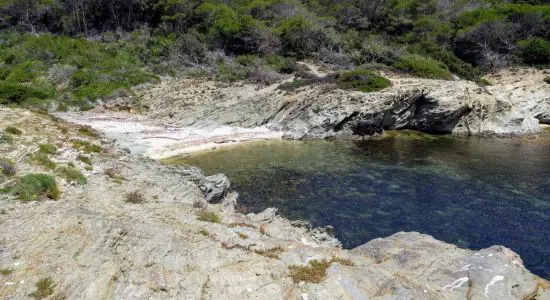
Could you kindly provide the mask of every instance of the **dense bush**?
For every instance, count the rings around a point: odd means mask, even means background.
[[[387,79],[371,71],[367,70],[356,70],[352,71],[346,72],[340,74],[338,78],[338,86],[343,89],[349,89],[356,90],[364,92],[371,92],[378,91],[391,86],[391,82]]]
[[[394,63],[394,67],[399,70],[409,73],[413,75],[426,78],[441,79],[451,79],[452,75],[449,71],[445,65],[440,62],[433,59],[424,57],[416,54],[410,54],[404,56],[400,58]]]
[[[297,70],[295,60],[307,58],[330,66],[340,71],[369,66],[383,67],[392,66],[415,75],[446,79],[453,73],[463,78],[480,82],[481,71],[491,71],[517,63],[548,64],[548,40],[550,36],[550,4],[546,1],[495,0],[405,1],[387,0],[357,1],[243,0],[239,1],[203,0],[172,0],[166,1],[144,0],[90,0],[81,2],[67,1],[0,1],[0,18],[4,29],[0,33],[0,104],[44,105],[47,99],[61,102],[61,107],[74,106],[89,108],[96,99],[105,99],[128,93],[129,88],[142,83],[159,81],[158,75],[204,76],[227,82],[243,80],[267,85]]]
[[[518,42],[518,46],[520,50],[520,54],[524,62],[528,64],[539,65],[546,64],[550,63],[550,41],[541,38],[533,37],[528,39],[522,40]]]
[[[42,197],[46,197],[55,200],[59,199],[60,193],[54,178],[51,176],[43,174],[28,174],[21,178],[13,190],[20,200],[25,201],[31,201],[38,200]]]

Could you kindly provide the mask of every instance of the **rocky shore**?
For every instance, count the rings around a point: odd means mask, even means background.
[[[477,251],[462,249],[416,232],[400,233],[373,240],[354,249],[345,250],[331,234],[331,228],[313,228],[306,222],[288,220],[277,215],[275,208],[256,214],[244,214],[237,209],[238,191],[233,191],[225,174],[206,176],[198,168],[187,166],[164,166],[151,158],[163,158],[250,140],[278,138],[365,138],[388,129],[410,129],[439,133],[508,135],[537,133],[541,123],[549,123],[550,92],[541,71],[522,69],[519,74],[503,73],[489,78],[495,85],[484,88],[470,82],[391,77],[394,86],[380,92],[368,94],[338,90],[329,84],[284,91],[275,86],[261,88],[251,85],[223,86],[207,81],[173,79],[137,90],[135,99],[123,99],[86,113],[63,113],[53,116],[0,106],[0,128],[11,126],[23,131],[18,136],[1,132],[0,157],[15,163],[16,174],[1,173],[0,186],[0,297],[4,299],[40,298],[61,299],[443,299],[550,299],[550,283],[527,271],[518,254],[500,245]],[[44,173],[54,177],[61,193],[57,202],[35,194],[32,201],[21,201],[11,188],[30,173]],[[70,180],[59,171],[63,165],[80,171],[84,179]],[[47,152],[47,161],[35,159],[45,145],[54,145],[55,151]],[[145,113],[135,114],[136,102]]]
[[[197,167],[164,167],[156,161],[129,155],[88,129],[48,116],[17,109],[0,108],[0,127],[13,126],[21,129],[23,133],[0,145],[1,156],[15,161],[17,171],[14,177],[2,177],[1,188],[9,187],[26,174],[39,172],[54,175],[62,196],[56,201],[40,198],[30,202],[22,202],[11,192],[0,194],[0,223],[3,228],[0,234],[0,297],[4,299],[18,299],[39,295],[52,299],[380,299],[550,299],[549,282],[530,273],[523,265],[520,257],[507,248],[496,246],[477,251],[458,248],[419,233],[398,233],[386,238],[376,239],[354,249],[344,250],[331,234],[331,228],[312,228],[305,222],[292,222],[276,215],[276,209],[270,209],[258,214],[242,214],[235,210],[237,195],[224,175],[204,176]],[[81,170],[86,180],[84,184],[69,180],[30,159],[30,155],[39,149],[38,144],[54,144],[59,149],[49,157],[58,165],[71,164]],[[100,152],[87,153],[77,146],[85,142],[102,147]],[[128,202],[128,194],[139,193],[143,201],[136,204]],[[90,156],[89,164],[78,159],[83,155]]]
[[[319,83],[290,90],[281,89],[281,83],[265,87],[249,84],[224,85],[216,82],[193,79],[166,79],[158,85],[140,87],[133,98],[120,98],[87,113],[62,113],[57,115],[72,122],[92,126],[119,142],[120,147],[129,149],[132,153],[160,159],[252,140],[288,138],[293,139],[363,139],[382,134],[386,130],[410,129],[437,134],[485,135],[502,136],[537,134],[544,125],[550,124],[550,85],[544,82],[546,71],[531,69],[517,69],[504,71],[487,77],[492,86],[481,86],[472,82],[461,80],[446,81],[407,77],[395,74],[385,74],[392,82],[392,86],[379,92],[365,93],[341,90],[328,83]],[[316,71],[310,76],[324,76]],[[135,114],[140,109],[144,112]]]

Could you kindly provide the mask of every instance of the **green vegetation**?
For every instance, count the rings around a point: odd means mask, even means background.
[[[9,127],[6,127],[4,131],[7,133],[14,135],[21,135],[22,133],[22,131],[17,128],[12,126],[7,126]]]
[[[518,44],[523,61],[528,64],[537,65],[545,65],[550,63],[550,41],[537,37],[532,37],[527,39],[519,41]]]
[[[46,298],[54,293],[55,284],[53,280],[49,277],[47,277],[39,280],[36,284],[36,291],[30,294],[29,296],[33,297],[35,299],[42,299]]]
[[[40,143],[38,152],[40,153],[47,154],[56,154],[58,151],[57,147],[51,144],[41,144]]]
[[[8,276],[14,272],[14,270],[12,269],[0,269],[0,274],[2,274],[4,276]]]
[[[83,185],[87,183],[86,177],[77,169],[73,167],[61,167],[57,169],[57,173],[58,173],[68,181],[73,182],[77,184]]]
[[[129,203],[138,204],[144,203],[145,201],[145,199],[143,195],[140,191],[134,191],[125,194],[125,201]]]
[[[378,91],[391,86],[391,82],[387,79],[383,77],[379,76],[375,73],[371,71],[367,70],[356,70],[352,71],[341,73],[338,79],[338,86],[343,89],[351,89],[360,91],[365,92],[373,92]]]
[[[10,177],[15,175],[16,171],[15,164],[9,159],[0,157],[0,173],[6,176]]]
[[[57,185],[54,178],[52,176],[44,174],[28,174],[19,179],[19,181],[15,187],[13,188],[13,192],[17,195],[20,200],[25,201],[31,201],[38,200],[42,197],[46,197],[53,200],[58,200],[60,195]]]
[[[57,164],[48,157],[48,155],[42,152],[39,151],[30,157],[31,161],[32,161],[41,166],[42,166],[48,170],[54,170],[57,166]]]
[[[78,155],[77,157],[77,161],[78,160],[89,165],[90,167],[92,164],[92,162],[90,157],[82,155]]]
[[[84,140],[72,140],[73,148],[84,151],[86,153],[99,153],[103,150],[100,146],[96,145]]]
[[[546,76],[543,80],[545,83],[550,84],[550,76]]]
[[[300,73],[296,60],[307,59],[328,66],[339,72],[370,67],[393,68],[417,76],[444,79],[451,79],[451,73],[463,78],[480,82],[480,76],[485,72],[516,64],[544,66],[549,64],[550,5],[547,1],[501,0],[406,0],[361,1],[355,0],[330,1],[324,0],[241,0],[237,1],[203,0],[132,0],[124,1],[90,0],[74,5],[61,1],[0,1],[0,18],[4,21],[0,37],[0,103],[47,108],[50,102],[56,102],[61,110],[70,106],[90,109],[97,99],[108,100],[112,97],[131,95],[131,87],[139,84],[158,81],[159,75],[204,76],[226,82],[243,80],[260,84],[270,84],[280,79],[283,74]],[[291,89],[304,83],[297,81],[285,87]]]
[[[98,138],[99,136],[99,134],[94,130],[90,127],[84,126],[80,127],[79,126],[78,131],[79,135],[85,136]]]
[[[439,79],[451,79],[452,75],[444,64],[440,62],[433,59],[424,57],[417,54],[410,54],[399,58],[394,64],[397,69],[416,76],[428,78]]]
[[[220,217],[215,213],[204,210],[203,210],[198,213],[198,220],[203,221],[215,223],[220,223],[221,221]]]
[[[209,236],[210,234],[208,231],[204,230],[200,230],[199,233],[204,236]]]

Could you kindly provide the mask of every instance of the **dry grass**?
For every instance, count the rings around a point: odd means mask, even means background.
[[[279,246],[265,250],[257,250],[254,252],[260,255],[274,259],[279,259],[281,254],[285,251],[284,250],[282,247]]]
[[[324,280],[327,274],[326,271],[330,267],[332,263],[338,263],[347,266],[354,266],[355,264],[350,260],[337,257],[333,257],[330,261],[325,259],[321,260],[312,260],[305,266],[289,266],[290,275],[294,282],[297,283],[302,282],[319,283]]]
[[[133,192],[126,193],[125,196],[125,201],[129,203],[138,204],[144,203],[145,201],[145,199],[143,195],[140,191],[131,191]]]
[[[239,237],[243,239],[248,239],[249,237],[249,236],[243,233],[239,232],[238,233]]]
[[[215,223],[220,223],[221,221],[220,217],[215,213],[204,210],[198,213],[198,220],[203,221]]]

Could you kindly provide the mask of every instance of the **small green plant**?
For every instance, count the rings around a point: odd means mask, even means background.
[[[257,250],[254,252],[260,255],[274,259],[279,259],[281,254],[285,251],[284,250],[282,247],[278,246],[265,250]]]
[[[77,160],[78,160],[91,166],[92,164],[91,158],[89,156],[79,155],[77,156]]]
[[[56,154],[58,150],[57,147],[51,144],[40,144],[39,147],[39,151],[40,153],[49,154]]]
[[[6,127],[4,131],[7,133],[14,135],[21,135],[22,133],[22,131],[17,128],[12,126],[7,126],[9,127]]]
[[[378,75],[372,71],[368,70],[355,70],[353,71],[345,72],[340,74],[338,78],[338,86],[343,89],[347,89],[356,90],[363,92],[373,92],[381,90],[391,86],[391,81],[383,77]]]
[[[129,203],[138,204],[144,203],[145,201],[145,199],[143,195],[140,191],[131,191],[133,192],[126,193],[125,196],[125,201]]]
[[[53,280],[49,277],[47,277],[39,280],[36,284],[36,291],[29,295],[35,299],[42,299],[46,298],[54,293],[55,284]]]
[[[215,223],[220,223],[221,221],[220,217],[215,213],[204,210],[198,213],[198,220],[203,221]]]
[[[427,78],[438,79],[443,79],[448,80],[452,79],[452,75],[449,71],[445,65],[438,61],[431,58],[424,57],[417,54],[409,54],[401,57],[394,62],[394,67],[399,70],[410,74],[415,76]]]
[[[0,156],[0,172],[4,175],[10,177],[14,175],[15,175],[16,171],[15,164],[10,160],[6,158],[1,158]]]
[[[103,150],[102,149],[100,146],[93,144],[90,143],[90,142],[82,140],[72,140],[73,148],[84,151],[86,153],[99,153]]]
[[[9,134],[4,134],[0,133],[0,144],[4,143],[8,144],[12,144],[14,140],[13,136]]]
[[[210,235],[208,231],[204,230],[200,230],[199,233],[204,236],[209,236]]]
[[[57,169],[57,172],[68,181],[73,182],[77,184],[83,185],[87,183],[86,177],[77,169],[72,167],[61,167]]]
[[[7,276],[11,275],[14,271],[13,269],[0,269],[0,274],[4,275],[2,276]]]
[[[83,136],[94,137],[96,138],[99,137],[99,134],[94,130],[90,127],[86,126],[80,126],[78,130],[79,135]]]
[[[32,157],[31,155],[31,160],[47,169],[48,170],[54,170],[57,166],[57,164],[48,157],[48,155],[42,152],[38,151]]]
[[[338,263],[342,265],[349,266],[355,266],[355,264],[352,260],[338,257],[332,257],[331,261],[329,262],[334,263]]]
[[[56,183],[54,177],[44,174],[29,174],[22,177],[17,184],[13,189],[15,195],[17,195],[20,200],[25,201],[32,201],[37,200],[42,197],[46,197],[55,200],[59,199],[60,193]]]
[[[546,76],[543,80],[545,83],[550,84],[550,76]]]

